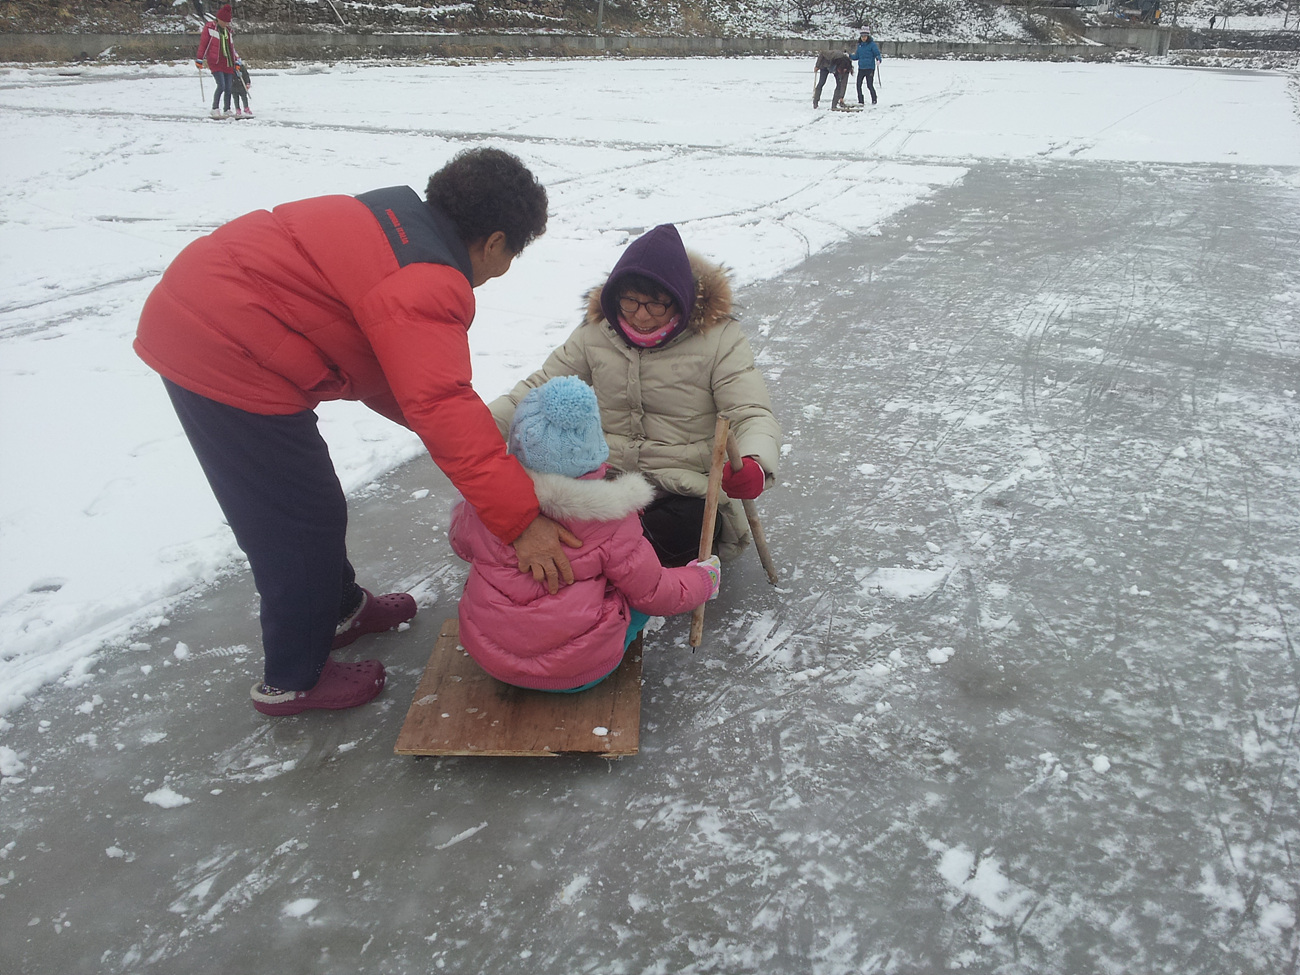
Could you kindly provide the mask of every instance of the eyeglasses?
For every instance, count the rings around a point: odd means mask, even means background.
[[[621,296],[618,300],[620,311],[626,316],[630,316],[636,313],[638,309],[644,307],[651,316],[656,318],[663,317],[672,309],[673,304],[660,301],[642,301],[626,296]]]

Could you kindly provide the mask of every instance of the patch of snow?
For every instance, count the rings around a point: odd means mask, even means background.
[[[145,802],[167,809],[175,808],[189,804],[193,800],[178,793],[169,787],[165,786],[146,794],[143,798]]]
[[[295,918],[303,917],[315,909],[320,903],[319,899],[305,897],[296,899],[284,905],[281,909],[281,915],[286,917]]]
[[[951,573],[949,568],[916,569],[901,567],[881,567],[873,569],[861,570],[856,574],[864,594],[878,595],[901,600],[922,598],[936,591],[946,580]]]

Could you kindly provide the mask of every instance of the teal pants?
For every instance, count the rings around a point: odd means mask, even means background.
[[[626,633],[625,642],[625,652],[631,643],[644,628],[650,617],[646,614],[640,612],[633,609],[629,626]],[[609,677],[609,673],[602,677],[576,688],[550,691],[550,693],[560,693],[564,694],[577,693],[590,689]]]

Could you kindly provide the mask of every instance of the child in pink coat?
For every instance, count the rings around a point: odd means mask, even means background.
[[[669,615],[691,610],[717,594],[720,575],[717,558],[676,568],[663,568],[643,533],[638,514],[653,497],[651,485],[638,473],[611,477],[606,462],[608,453],[594,391],[576,376],[561,376],[530,391],[516,409],[508,439],[509,448],[532,477],[542,512],[571,530],[584,541],[582,547],[568,552],[575,580],[552,596],[544,585],[519,570],[515,551],[486,529],[471,505],[461,500],[453,511],[449,540],[457,554],[472,565],[459,606],[460,643],[488,674],[510,685],[550,691],[581,691],[607,677],[620,664],[624,651],[651,615]]]

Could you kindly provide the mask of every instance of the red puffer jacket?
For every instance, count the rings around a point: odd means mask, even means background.
[[[133,348],[148,365],[176,384],[211,399],[256,414],[283,415],[312,409],[325,400],[357,400],[418,433],[435,461],[501,540],[513,542],[539,512],[532,481],[507,450],[488,409],[472,388],[468,330],[475,313],[469,256],[447,217],[429,207],[409,187],[395,187],[353,197],[328,195],[242,216],[190,244],[174,260],[145,302]]]
[[[237,57],[233,42],[233,32],[226,27],[224,39],[217,21],[210,21],[205,23],[200,35],[199,45],[196,54],[196,60],[205,61],[209,70],[215,72],[233,74],[235,70],[234,62]]]

